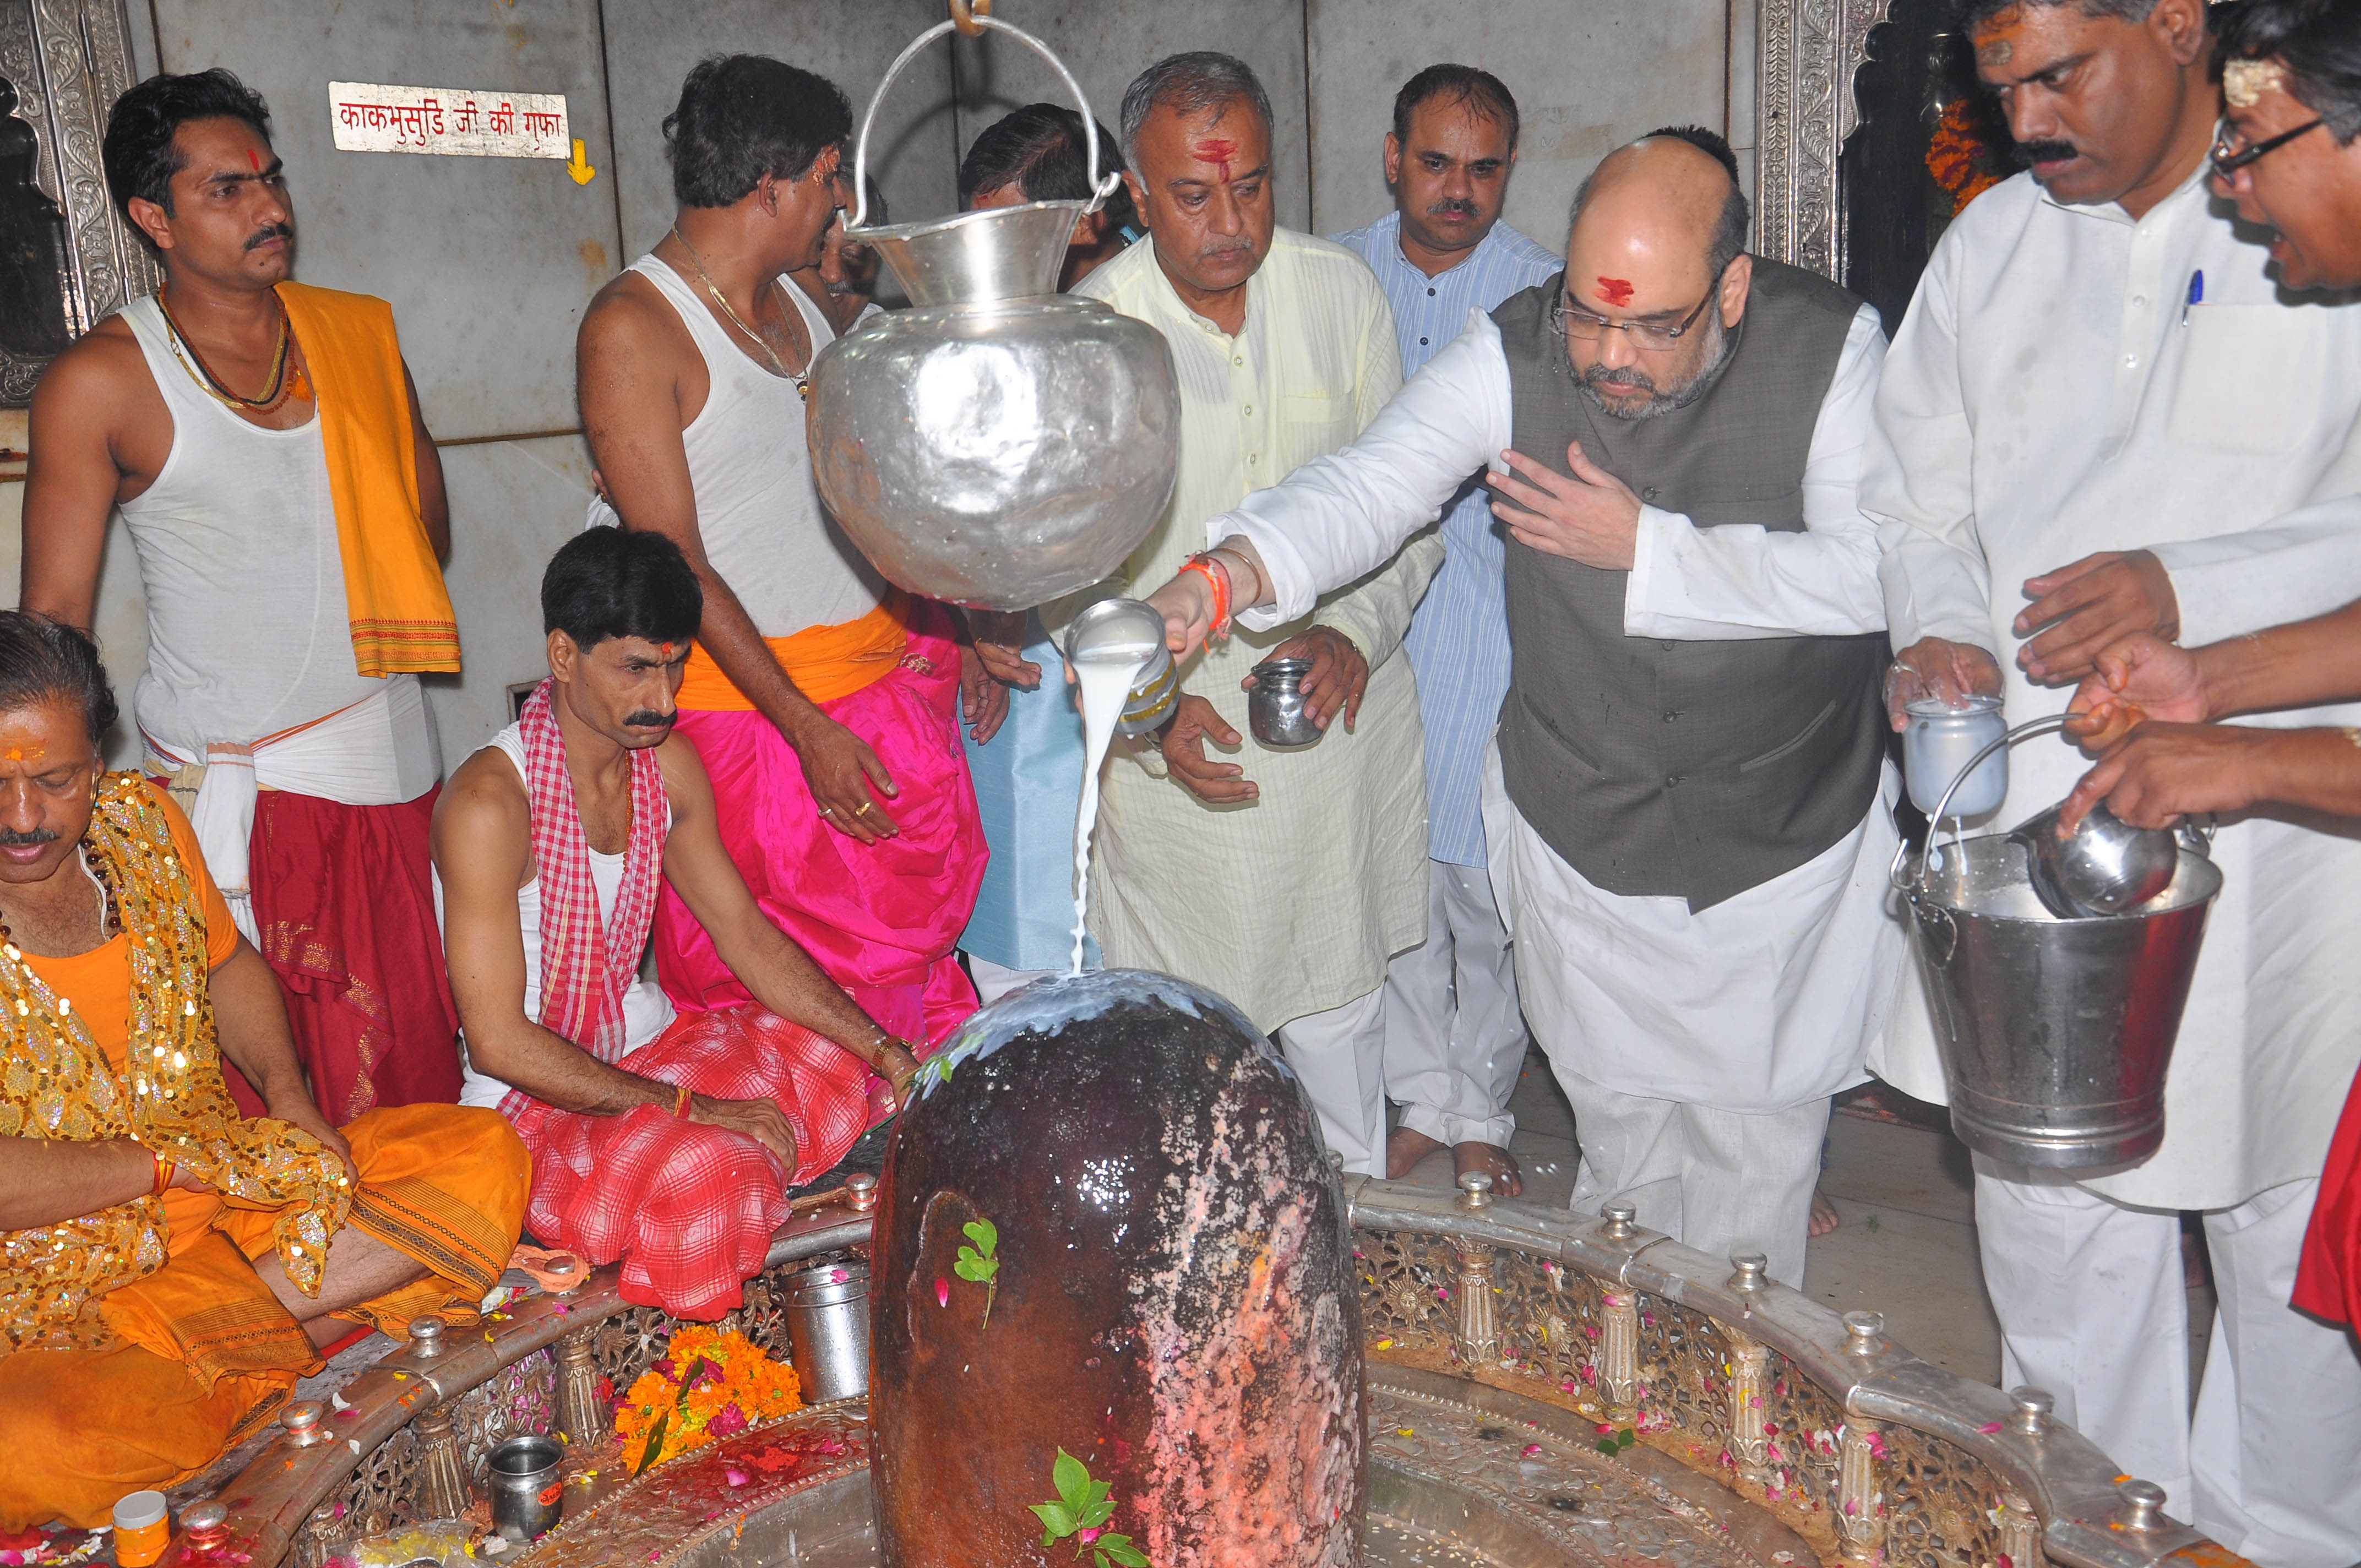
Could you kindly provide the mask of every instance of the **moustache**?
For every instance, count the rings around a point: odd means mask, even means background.
[[[1595,388],[1608,387],[1654,393],[1659,389],[1652,378],[1631,367],[1611,367],[1595,364],[1582,373],[1583,381]]]
[[[1201,247],[1200,256],[1202,259],[1213,260],[1235,255],[1250,253],[1253,247],[1250,239],[1242,236],[1233,239],[1210,241]]]
[[[0,846],[19,847],[45,844],[56,841],[60,836],[54,828],[44,828],[27,831],[0,828]]]
[[[253,234],[245,243],[245,250],[250,251],[275,239],[286,240],[291,243],[293,233],[291,225],[282,223],[268,225]]]
[[[624,727],[637,729],[670,729],[675,722],[676,715],[657,713],[652,710],[640,710],[625,717],[621,721]]]
[[[1426,210],[1427,215],[1436,217],[1451,216],[1455,215],[1472,219],[1479,214],[1477,205],[1471,201],[1453,198],[1446,198],[1429,206]]]
[[[2029,168],[2037,163],[2065,160],[2078,156],[2078,149],[2070,142],[2059,139],[2023,143],[2013,148],[2012,157],[2020,166]]]

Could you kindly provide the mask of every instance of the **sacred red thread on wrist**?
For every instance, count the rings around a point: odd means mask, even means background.
[[[151,1152],[151,1160],[154,1165],[152,1196],[160,1198],[170,1188],[177,1174],[176,1167],[171,1163],[163,1161],[160,1157]]]
[[[686,1120],[692,1098],[692,1092],[688,1085],[678,1086],[673,1114],[676,1119]]]
[[[1181,570],[1183,574],[1193,572],[1203,576],[1212,588],[1213,603],[1207,636],[1209,641],[1227,638],[1231,621],[1232,585],[1226,565],[1215,559],[1213,552],[1202,552],[1191,556]]]

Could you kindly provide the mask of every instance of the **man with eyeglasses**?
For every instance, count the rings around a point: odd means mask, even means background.
[[[2132,635],[2207,645],[2347,603],[2361,584],[2361,309],[2284,292],[2268,252],[2243,238],[2206,189],[2221,111],[2202,0],[1977,0],[1967,19],[1982,78],[2000,97],[2030,173],[1994,187],[1955,220],[1939,242],[1889,356],[1861,488],[1862,507],[1879,521],[1897,667],[1888,687],[1896,729],[1910,698],[2000,693],[2015,724],[2062,710],[2101,652]],[[1977,1157],[1976,1211],[1986,1282],[2004,1332],[2003,1382],[2037,1384],[2122,1467],[2167,1487],[2170,1509],[2243,1556],[2289,1568],[2340,1568],[2361,1558],[2361,1364],[2348,1337],[2290,1309],[2287,1296],[2337,1108],[2361,1058],[2354,951],[2361,943],[2361,839],[2320,818],[2256,813],[2225,820],[2212,849],[2224,872],[2168,1080],[2164,1146],[2139,1166],[2075,1182]],[[2201,1212],[2220,1301],[2192,1423],[2180,1210]],[[1871,1067],[1909,1092],[1939,1100],[1943,1082],[1925,1003],[1909,994]],[[2070,747],[2042,741],[2016,749],[2001,827],[2066,796],[2085,765]],[[2258,138],[2235,124],[2220,154],[2237,180],[2298,153],[2286,121]],[[2354,722],[2313,707],[2272,715],[2273,726]]]
[[[1573,1104],[1582,1155],[1574,1207],[1631,1202],[1641,1223],[1714,1253],[1764,1252],[1773,1278],[1799,1285],[1828,1095],[1855,1081],[1901,963],[1901,935],[1883,913],[1886,865],[1896,845],[1877,685],[1886,656],[1873,529],[1854,505],[1855,477],[1884,345],[1875,311],[1822,278],[1742,252],[1748,213],[1729,147],[1711,132],[1682,126],[1609,154],[1577,193],[1565,270],[1468,322],[1350,447],[1310,463],[1205,526],[1248,628],[1300,613],[1318,591],[1368,571],[1486,468],[1509,534],[1505,578],[1512,672],[1483,787],[1488,866],[1515,940],[1516,975],[1527,1018]],[[1219,630],[1202,576],[1185,575],[1157,592],[1176,649]]]

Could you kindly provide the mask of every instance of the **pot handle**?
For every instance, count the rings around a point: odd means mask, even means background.
[[[865,225],[867,203],[866,156],[874,121],[889,89],[902,70],[934,40],[956,30],[968,36],[979,36],[985,28],[1008,34],[1040,55],[1059,75],[1079,108],[1084,129],[1088,179],[1093,192],[1083,213],[1096,213],[1120,185],[1122,176],[1117,170],[1100,176],[1099,142],[1095,119],[1082,87],[1062,61],[1040,40],[1017,27],[990,15],[990,5],[976,5],[963,21],[956,15],[919,34],[893,61],[872,97],[861,122],[855,154],[856,205],[847,225],[848,232],[861,230]]]
[[[2059,714],[2037,718],[2011,729],[1981,749],[1961,767],[1941,796],[1936,810],[1929,817],[1928,846],[1933,847],[1937,835],[1935,825],[1944,821],[1950,798],[1983,762],[1993,754],[2025,739],[2062,729],[2069,715]],[[1927,850],[1922,850],[1916,875],[1904,872],[1902,864],[1908,850],[1906,842],[1899,849],[1888,874],[1896,888],[1912,894],[1924,886],[1928,865]]]

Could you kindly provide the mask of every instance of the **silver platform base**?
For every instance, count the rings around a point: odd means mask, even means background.
[[[1567,1410],[1462,1379],[1396,1366],[1373,1365],[1366,1562],[1372,1568],[1655,1563],[1673,1568],[1788,1568],[1817,1561],[1806,1543],[1767,1512],[1643,1444],[1604,1454],[1595,1430]],[[516,1562],[523,1568],[614,1563],[672,1564],[686,1568],[869,1568],[882,1561],[874,1528],[863,1401],[848,1399],[699,1449],[593,1498]]]

